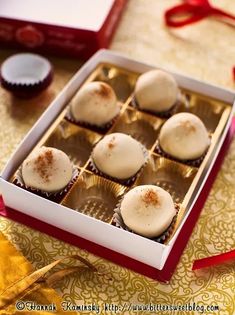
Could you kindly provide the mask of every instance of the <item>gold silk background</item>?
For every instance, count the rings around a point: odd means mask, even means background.
[[[235,214],[235,141],[234,139],[195,228],[173,276],[169,284],[164,284],[149,279],[90,254],[25,226],[4,218],[0,218],[0,229],[32,264],[35,268],[39,268],[63,256],[79,254],[93,263],[101,270],[111,271],[113,279],[110,283],[106,278],[102,281],[97,275],[86,272],[65,278],[58,283],[56,288],[62,299],[74,303],[94,303],[101,306],[105,303],[113,303],[121,305],[125,303],[139,304],[158,303],[170,305],[176,304],[197,303],[201,305],[219,305],[220,311],[206,314],[235,315],[235,266],[233,262],[194,272],[191,269],[193,260],[220,253],[235,248]],[[232,68],[235,64],[235,27],[231,27],[211,18],[183,28],[171,30],[165,27],[163,20],[163,14],[166,9],[180,2],[173,0],[129,0],[127,6],[112,42],[110,48],[132,58],[194,77],[220,86],[234,89],[235,85],[232,77]],[[1,170],[16,147],[27,132],[56,95],[81,65],[80,61],[59,58],[49,57],[54,66],[55,77],[53,83],[47,91],[33,100],[25,101],[16,99],[0,88],[0,168]],[[213,4],[235,14],[235,2],[230,0],[213,1]],[[15,51],[0,49],[0,62]],[[197,312],[183,312],[171,314],[197,314]],[[124,315],[133,313],[127,311]],[[170,314],[165,311],[161,314]]]

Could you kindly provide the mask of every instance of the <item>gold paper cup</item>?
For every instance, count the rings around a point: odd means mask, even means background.
[[[127,134],[131,136],[138,141],[148,149],[151,149],[157,138],[160,130],[161,125],[163,124],[164,120],[158,118],[132,109],[127,109],[122,115],[110,132],[119,132]]]
[[[70,191],[66,196],[62,202],[63,205],[70,208],[95,218],[104,222],[110,223],[112,219],[116,205],[118,202],[119,196],[125,192],[125,187],[98,176],[85,172],[78,178],[75,184]]]
[[[192,183],[197,172],[197,168],[179,163],[154,154],[150,158],[142,173],[141,173],[136,182],[136,186],[149,184],[159,186],[168,192],[169,192],[173,199],[176,204],[180,204],[182,203],[189,188]]]
[[[213,133],[218,125],[226,106],[220,102],[206,98],[202,96],[196,94],[192,94],[192,95],[187,93],[186,95],[185,93],[185,98],[187,99],[188,105],[185,105],[185,103],[183,103],[178,107],[177,112],[189,112],[193,114],[194,114],[200,118],[206,127],[209,133]]]
[[[126,70],[117,68],[110,66],[103,65],[98,71],[97,75],[96,75],[94,80],[97,81],[102,81],[110,85],[114,90],[116,94],[119,101],[124,102],[126,101],[133,91],[137,78],[137,74],[135,74]]]
[[[61,150],[67,154],[72,162],[77,166],[82,167],[85,165],[89,158],[93,148],[93,146],[101,137],[101,135],[97,134],[86,129],[82,128],[70,123],[65,120],[63,120],[57,127],[49,137],[45,143],[44,146],[54,147]]]
[[[73,167],[73,171],[71,180],[70,181],[62,190],[54,192],[48,192],[44,191],[34,188],[28,186],[24,183],[22,175],[22,168],[19,168],[15,175],[13,179],[13,183],[19,187],[33,193],[50,200],[55,202],[59,203],[68,192],[76,181],[76,178],[77,180],[79,174],[79,170],[75,167]]]

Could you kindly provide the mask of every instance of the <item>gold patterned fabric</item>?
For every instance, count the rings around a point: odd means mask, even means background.
[[[56,315],[65,314],[61,306],[62,300],[55,291],[47,286],[47,284],[40,284],[34,283],[35,279],[31,276],[33,271],[31,265],[14,247],[4,236],[0,231],[0,246],[1,250],[0,263],[0,314],[5,315],[20,314],[25,315],[29,313],[26,308],[26,311],[23,310],[24,301],[31,301],[37,303],[37,305],[41,305],[47,306],[48,311],[36,312],[40,315],[42,314],[49,315],[55,313],[49,310],[57,309]],[[38,272],[38,279],[44,274],[41,270]],[[75,315],[75,312],[70,312],[69,314]],[[49,270],[51,266],[47,266],[46,269]],[[59,262],[53,262],[53,265],[57,263]],[[17,299],[13,298],[17,295]],[[32,284],[28,287],[30,282]],[[17,312],[17,305],[19,310]],[[19,279],[21,283],[18,283]]]
[[[17,223],[0,217],[0,229],[13,243],[32,264],[35,268],[39,268],[51,262],[64,256],[78,254],[87,259],[102,271],[112,271],[112,281],[107,279],[101,280],[98,275],[92,275],[87,272],[74,276],[66,277],[57,284],[56,289],[64,301],[70,301],[75,304],[92,303],[100,306],[101,314],[105,314],[103,307],[107,303],[112,303],[116,305],[155,304],[176,305],[180,304],[195,303],[206,306],[219,305],[220,311],[208,311],[207,314],[235,315],[235,263],[231,262],[213,267],[196,271],[191,270],[192,262],[197,259],[234,249],[235,245],[234,233],[235,225],[235,140],[233,140],[222,167],[216,179],[207,201],[186,248],[171,280],[168,284],[163,284],[145,277],[95,256],[87,252]],[[192,76],[198,79],[229,88],[235,88],[232,76],[232,68],[235,64],[235,29],[213,19],[208,19],[186,27],[172,30],[166,28],[163,22],[163,13],[166,9],[180,2],[173,0],[129,0],[126,8],[110,48],[135,59]],[[2,169],[9,157],[25,134],[59,91],[80,66],[80,61],[55,58],[49,57],[54,66],[55,76],[53,83],[47,91],[35,99],[26,101],[17,100],[0,88],[0,167]],[[235,14],[235,2],[230,0],[212,1],[212,3]],[[187,311],[173,312],[158,311],[158,314],[200,314],[199,311]],[[1,61],[14,52],[1,49],[0,56]],[[121,312],[121,314],[136,314],[132,309]],[[149,314],[145,310],[138,314]]]

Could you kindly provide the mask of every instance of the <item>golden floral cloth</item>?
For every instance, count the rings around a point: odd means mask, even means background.
[[[79,254],[104,271],[111,270],[113,280],[104,279],[102,282],[99,276],[86,273],[68,277],[60,281],[56,288],[64,301],[70,301],[75,304],[92,303],[101,307],[106,303],[113,303],[114,305],[157,304],[173,305],[195,303],[206,306],[219,305],[220,311],[208,311],[207,314],[235,315],[235,266],[232,262],[193,272],[191,269],[193,260],[235,249],[235,176],[235,141],[234,139],[195,228],[173,276],[169,284],[163,284],[140,275],[44,234],[17,223],[0,217],[0,229],[35,267],[39,268],[53,261],[67,255]],[[180,2],[173,0],[129,0],[128,4],[111,45],[111,49],[118,51],[132,58],[191,76],[221,86],[231,88],[235,88],[232,76],[232,66],[235,66],[235,28],[229,26],[211,18],[183,28],[169,30],[165,26],[163,20],[163,14],[166,9]],[[35,99],[27,101],[17,100],[2,89],[0,91],[0,168],[2,169],[12,153],[23,137],[50,102],[77,70],[81,63],[75,60],[62,59],[49,57],[55,68],[55,77],[52,85],[47,91]],[[230,0],[212,1],[212,3],[235,14],[235,2]],[[184,311],[173,313],[161,311],[157,314],[199,314],[199,311]],[[16,51],[0,50],[0,62]],[[130,310],[120,314],[137,314]],[[144,311],[138,314],[149,314]],[[101,315],[105,313],[102,307]]]
[[[38,315],[44,314],[45,315],[49,315],[55,313],[50,311],[56,309],[58,315],[68,313],[63,311],[62,301],[56,292],[45,284],[34,284],[26,291],[24,290],[22,294],[20,294],[18,299],[13,298],[17,290],[16,285],[17,281],[21,279],[26,285],[26,277],[30,275],[33,271],[32,265],[27,261],[25,257],[16,250],[12,244],[4,236],[0,231],[0,247],[1,249],[0,262],[0,315],[7,315],[18,314],[25,315],[29,314],[28,309],[37,309],[38,306],[44,306],[44,311],[47,307],[47,312],[36,311]],[[24,302],[32,301],[32,304],[26,305],[27,307],[24,311]],[[7,288],[11,290],[11,297],[8,289],[8,295],[6,290]],[[75,312],[68,312],[72,315],[75,315]],[[5,299],[1,298],[4,292]],[[5,307],[2,307],[1,303],[3,303]],[[9,303],[6,303],[8,299]]]

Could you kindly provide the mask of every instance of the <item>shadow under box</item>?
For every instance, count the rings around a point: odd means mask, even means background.
[[[66,120],[62,120],[60,124],[56,128],[46,141],[44,145],[50,147],[54,147],[63,151],[68,155],[71,160],[76,166],[83,167],[89,159],[93,146],[101,137],[101,135],[95,133],[70,123]]]
[[[154,154],[153,153],[148,163],[138,178],[135,185],[141,185],[150,184],[157,185],[161,187],[170,193],[175,203],[179,204],[183,202],[185,196],[197,172],[196,168],[172,161]]]
[[[113,216],[115,208],[120,198],[126,190],[126,187],[103,178],[89,173],[85,171],[79,177],[77,181],[62,202],[63,205],[70,208],[78,211],[81,213],[88,215],[104,222],[111,223]]]

